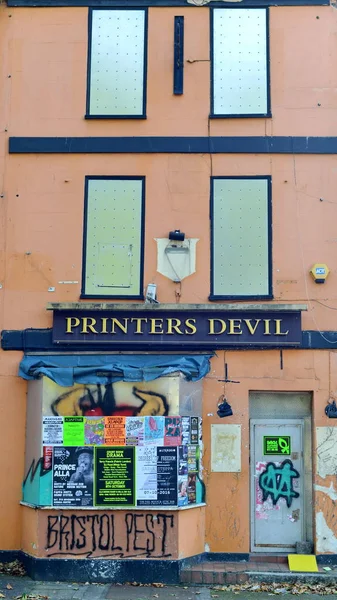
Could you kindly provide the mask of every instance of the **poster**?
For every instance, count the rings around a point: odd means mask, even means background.
[[[188,475],[187,490],[188,504],[191,504],[196,503],[196,477],[197,477],[196,473],[189,473]]]
[[[53,505],[58,506],[92,506],[93,502],[93,450],[89,447],[68,447],[54,446],[53,459]]]
[[[181,419],[182,435],[182,439],[181,444],[184,445],[190,445],[191,429],[190,417],[188,416],[182,416]]]
[[[64,416],[63,431],[63,442],[64,446],[84,446],[84,418],[76,416]]]
[[[177,446],[181,445],[182,436],[182,432],[181,417],[179,416],[165,417],[165,422],[164,445],[167,446]]]
[[[241,425],[233,424],[211,424],[211,472],[241,472]]]
[[[185,446],[180,446],[178,449],[178,474],[181,475],[186,475],[188,472],[188,446],[184,445]]]
[[[179,475],[178,480],[178,506],[184,506],[188,504],[188,494],[187,490],[188,486],[188,476],[186,475]]]
[[[200,450],[200,456],[202,453],[203,440],[202,435],[202,425],[203,421],[202,417],[199,417],[198,420],[199,433],[199,437],[198,442]]]
[[[100,445],[104,443],[104,433],[105,429],[104,422],[104,417],[85,417],[84,425],[85,443],[87,445]]]
[[[190,443],[198,445],[199,443],[199,418],[197,417],[191,417],[191,438]]]
[[[102,447],[95,447],[95,506],[134,506],[135,502],[135,447]]]
[[[145,431],[144,444],[149,445],[164,446],[165,417],[161,416],[145,416]]]
[[[45,471],[50,470],[52,469],[53,451],[53,447],[51,446],[43,446],[43,468]]]
[[[199,446],[192,445],[188,445],[188,472],[197,472],[199,469]]]
[[[163,505],[170,506],[177,505],[177,476],[178,472],[177,447],[157,447],[157,470],[158,492],[158,505]]]
[[[51,416],[44,416],[42,421],[43,425],[42,430],[42,441],[43,445],[63,445],[63,417]]]
[[[112,446],[125,446],[126,441],[125,432],[125,417],[121,416],[112,416],[110,417],[105,417],[104,444]]]
[[[126,430],[125,434],[126,436],[126,445],[137,446],[142,446],[144,443],[144,417],[126,417]]]
[[[157,470],[157,446],[144,446],[136,448],[136,456],[137,490],[136,494],[138,506],[146,505],[153,501],[157,504],[158,485]]]
[[[263,455],[291,455],[291,436],[263,436]]]

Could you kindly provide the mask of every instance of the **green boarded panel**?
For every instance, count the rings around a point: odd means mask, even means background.
[[[140,281],[142,249],[142,227],[143,179],[93,179],[88,179],[87,212],[85,273],[85,294],[113,296],[136,296],[140,294],[141,279]]]
[[[145,24],[146,14],[144,10],[92,10],[92,19],[90,69],[90,91],[89,114],[93,116],[143,116],[144,110],[145,84],[144,77],[145,35]]]
[[[269,254],[268,179],[213,179],[213,296],[261,296],[269,294]]]

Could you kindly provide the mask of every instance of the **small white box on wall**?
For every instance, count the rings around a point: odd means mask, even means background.
[[[213,424],[211,427],[211,472],[241,472],[241,425],[225,424]]]

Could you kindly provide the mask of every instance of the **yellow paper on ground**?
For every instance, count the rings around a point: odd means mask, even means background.
[[[318,568],[316,558],[315,556],[309,555],[292,554],[288,556],[289,571],[306,572],[318,572]]]

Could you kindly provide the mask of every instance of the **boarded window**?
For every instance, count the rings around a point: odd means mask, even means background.
[[[147,29],[146,24],[147,14],[146,10],[102,10],[96,9],[89,12],[89,45],[87,117],[98,117],[145,118],[146,82],[145,74],[146,70],[146,61]]]
[[[232,298],[270,298],[272,293],[271,278],[271,182],[270,177],[238,178],[216,178],[212,180],[211,216],[212,220],[212,284],[211,299]]]
[[[267,33],[268,9],[212,9],[212,116],[234,117],[270,116],[269,88],[268,39]]]
[[[97,297],[107,296],[114,297],[142,297],[143,287],[142,277],[143,267],[143,225],[144,203],[144,178],[117,178],[87,177],[86,185],[83,266],[83,283],[82,296]]]

